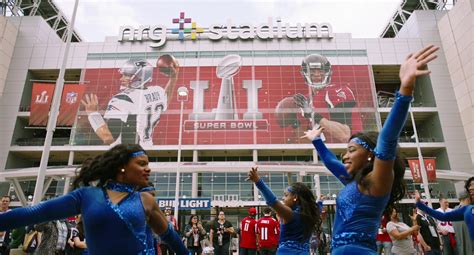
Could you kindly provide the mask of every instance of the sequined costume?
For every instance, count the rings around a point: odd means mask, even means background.
[[[277,250],[277,255],[284,255],[288,254],[295,255],[310,255],[310,246],[309,242],[311,236],[304,237],[304,224],[301,220],[300,206],[295,206],[291,209],[293,210],[293,215],[290,221],[284,224],[280,224],[280,233],[279,244]],[[277,198],[261,178],[259,181],[255,183],[257,187],[262,194],[265,199],[267,204],[271,206],[278,202]]]
[[[108,254],[121,255],[130,255],[134,254],[151,255],[155,253],[151,236],[146,229],[147,225],[146,217],[141,198],[140,193],[133,189],[119,190],[129,192],[128,196],[116,204],[113,204],[104,188],[96,187],[84,187],[75,190],[66,195],[44,202],[32,207],[16,209],[4,214],[0,215],[0,230],[10,229],[42,222],[61,219],[81,214],[83,219],[89,254],[96,255]],[[187,255],[188,252],[170,223],[167,229],[160,237],[171,245],[177,254]],[[126,185],[109,182],[105,188],[117,191],[117,187]]]
[[[310,236],[305,238],[303,233],[304,229],[304,223],[301,221],[300,206],[296,206],[292,208],[293,210],[293,217],[289,223],[279,225],[281,230],[280,235],[279,245],[277,250],[277,254],[295,254],[301,255],[310,254]]]
[[[351,177],[340,160],[325,146],[321,138],[316,137],[312,142],[325,165],[345,186],[340,192],[336,200],[336,205],[337,209],[334,223],[331,247],[333,255],[346,254],[376,254],[376,236],[381,216],[390,198],[390,192],[382,196],[373,196],[364,194],[359,191],[357,182]],[[374,153],[377,158],[383,160],[394,160],[396,156],[396,149],[400,132],[404,124],[412,97],[402,95],[397,93],[394,105],[378,138],[376,148],[370,148],[367,143],[359,139],[355,142],[359,144],[366,149]]]

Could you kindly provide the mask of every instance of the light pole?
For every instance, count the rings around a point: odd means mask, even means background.
[[[42,199],[43,195],[43,190],[46,171],[50,153],[50,149],[54,133],[56,126],[60,103],[62,93],[64,85],[64,78],[69,52],[74,25],[78,6],[78,0],[75,0],[74,7],[72,17],[68,27],[66,43],[64,55],[62,64],[55,87],[50,113],[46,130],[47,131],[44,144],[44,147],[41,159],[35,186],[33,200],[32,204],[34,205],[39,203]]]
[[[419,164],[421,169],[421,173],[424,190],[427,199],[430,207],[432,207],[431,197],[429,189],[429,186],[427,172],[425,167],[424,160],[422,155],[420,146],[419,141],[419,137],[418,137],[416,125],[413,114],[412,108],[410,105],[409,111],[412,124],[413,128],[416,145],[417,149]]]
[[[178,224],[179,208],[179,202],[180,180],[180,172],[181,156],[182,134],[183,122],[183,118],[184,102],[188,101],[188,90],[186,87],[182,86],[178,88],[177,100],[180,102],[180,113],[179,130],[178,147],[177,166],[176,171],[175,194],[174,213],[174,217],[176,221],[176,224]]]

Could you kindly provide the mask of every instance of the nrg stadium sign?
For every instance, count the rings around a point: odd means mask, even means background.
[[[134,41],[138,42],[145,41],[152,41],[149,47],[156,48],[162,47],[165,43],[169,34],[178,34],[178,39],[183,41],[185,37],[189,37],[193,40],[197,40],[198,34],[202,34],[204,38],[215,41],[223,39],[234,40],[240,39],[243,40],[249,40],[258,39],[262,40],[281,39],[307,39],[311,38],[324,39],[331,39],[334,37],[331,24],[327,23],[304,23],[306,24],[297,23],[296,26],[292,26],[288,23],[282,24],[281,18],[276,18],[276,25],[273,21],[273,17],[269,17],[266,23],[255,26],[249,23],[236,25],[230,20],[225,24],[219,24],[211,25],[206,31],[202,28],[197,27],[196,22],[191,22],[191,18],[184,18],[184,13],[181,13],[180,18],[173,19],[173,23],[179,23],[179,28],[171,29],[171,33],[169,33],[166,27],[162,25],[142,25],[138,29],[128,25],[120,27],[118,39],[119,42]],[[191,23],[191,28],[184,28],[185,23]]]

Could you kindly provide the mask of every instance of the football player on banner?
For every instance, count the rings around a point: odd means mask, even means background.
[[[303,135],[305,130],[321,126],[325,129],[325,134],[330,143],[346,142],[354,131],[358,132],[363,130],[360,114],[352,110],[357,104],[354,94],[349,86],[336,84],[331,83],[332,70],[331,65],[327,58],[323,56],[315,54],[311,54],[304,58],[301,65],[301,73],[308,87],[308,94],[304,95],[299,93],[291,97],[287,97],[280,101],[275,110],[275,116],[281,128],[289,126],[293,127],[295,137],[297,138]]]
[[[175,58],[170,55],[163,55],[158,59],[157,64],[158,70],[170,78],[165,88],[157,85],[150,85],[153,74],[153,66],[145,60],[127,60],[119,70],[120,74],[121,90],[111,98],[103,116],[99,112],[98,96],[94,94],[85,95],[82,102],[88,115],[88,119],[94,131],[104,144],[133,143],[137,142],[143,146],[148,146],[153,145],[152,136],[154,130],[160,119],[162,112],[166,111],[173,95],[177,81],[177,77],[179,70],[179,65]]]

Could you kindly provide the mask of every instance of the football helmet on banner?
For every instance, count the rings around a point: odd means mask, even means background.
[[[130,83],[129,87],[134,88],[140,88],[144,86],[144,85],[152,80],[153,66],[145,60],[129,60],[123,64],[123,65],[119,70],[120,74],[126,76],[130,78]]]
[[[302,62],[301,67],[301,73],[303,76],[307,85],[316,89],[321,89],[331,84],[331,78],[332,72],[331,65],[327,58],[321,55],[316,54],[312,54],[305,57]]]

